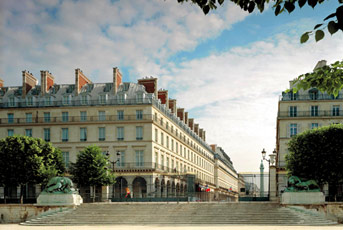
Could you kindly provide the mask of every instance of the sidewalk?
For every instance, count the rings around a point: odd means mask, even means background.
[[[4,225],[0,224],[0,230],[27,230],[25,229],[34,230],[63,230],[70,229],[93,230],[106,229],[106,230],[110,229],[121,230],[133,230],[131,229],[140,230],[148,230],[152,229],[165,230],[221,230],[228,230],[226,229],[233,230],[289,230],[287,229],[296,230],[336,230],[343,229],[343,225],[327,226],[280,226],[242,225],[213,226],[203,226],[205,225],[197,226],[149,226],[124,225],[98,226],[25,226],[14,224],[8,224]]]

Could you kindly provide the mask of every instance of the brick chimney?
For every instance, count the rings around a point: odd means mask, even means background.
[[[187,126],[188,124],[188,112],[185,112],[185,117],[184,122]]]
[[[198,136],[199,134],[199,124],[194,124],[194,131]]]
[[[0,78],[0,87],[4,87],[4,80]]]
[[[199,136],[202,140],[203,138],[203,129],[200,128],[199,131]]]
[[[86,84],[91,83],[91,82],[83,73],[78,67],[76,70],[75,68],[75,81],[76,95],[78,95],[79,94],[82,87]]]
[[[176,114],[177,109],[176,106],[176,99],[169,99],[169,108],[172,112],[172,113]]]
[[[139,84],[144,86],[147,93],[153,93],[155,96],[155,98],[158,98],[157,82],[157,78],[149,77],[151,78],[145,77],[147,78],[140,79],[138,80],[138,84]]]
[[[122,82],[122,75],[119,70],[120,69],[116,67],[114,68],[113,69],[113,93],[116,94],[119,86]]]
[[[217,144],[211,144],[210,146],[213,152],[214,151],[215,153],[217,146]]]
[[[41,95],[45,95],[54,84],[54,78],[51,73],[48,72],[50,71],[45,71],[41,70]]]
[[[23,98],[27,96],[26,95],[31,89],[37,85],[38,81],[33,75],[33,74],[25,70],[26,71],[22,71],[23,82],[22,91],[22,96]]]
[[[189,118],[188,121],[188,125],[191,130],[194,130],[194,119],[193,118]]]
[[[183,121],[184,121],[185,117],[184,119],[184,108],[178,108],[177,111],[177,118],[178,116],[180,120]]]
[[[168,108],[169,103],[168,94],[168,90],[162,89],[161,88],[158,92],[158,99],[160,99],[162,104],[165,104]]]

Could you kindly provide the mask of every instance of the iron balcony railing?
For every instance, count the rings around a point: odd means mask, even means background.
[[[309,100],[313,101],[318,100],[343,100],[343,94],[341,93],[336,97],[332,95],[324,94],[310,95],[312,94],[302,95],[294,95],[288,94],[280,95],[279,100],[282,101],[305,101]]]
[[[183,173],[183,174],[188,172],[187,170],[183,169],[173,168],[160,164],[153,162],[120,162],[120,161],[115,164],[113,169],[116,173],[116,171],[131,170],[151,170],[168,173],[171,173],[171,175],[175,175]]]
[[[153,119],[153,115],[149,114],[145,114],[138,117],[135,115],[130,115],[120,116],[116,115],[96,116],[61,116],[45,117],[41,117],[19,118],[0,118],[0,125],[15,124],[20,124],[43,123],[47,123],[45,124],[54,123],[62,123],[85,122],[100,122],[98,123],[105,122],[114,121],[118,122],[125,121],[148,121],[148,120],[152,121]]]
[[[342,117],[343,115],[343,110],[321,110],[317,111],[299,111],[290,113],[289,111],[287,112],[279,112],[278,115],[279,118],[298,117]]]
[[[135,105],[148,104],[152,104],[152,98],[141,98],[139,99],[118,99],[96,100],[92,100],[82,101],[78,99],[73,99],[66,101],[61,100],[55,101],[48,101],[48,102],[43,99],[36,101],[29,102],[24,99],[22,100],[11,102],[6,102],[0,103],[0,108],[26,108],[49,107],[58,107],[81,106],[85,106],[118,105]]]

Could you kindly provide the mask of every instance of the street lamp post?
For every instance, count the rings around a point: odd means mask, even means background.
[[[264,148],[263,147],[262,153],[261,151],[263,160],[267,161],[269,165],[269,175],[268,190],[268,198],[270,198],[270,166],[273,165],[274,165],[275,161],[276,153],[276,149],[274,149],[272,154],[269,154],[269,159],[266,159],[266,152]]]
[[[113,161],[112,161],[109,159],[110,157],[109,151],[107,151],[106,155],[108,159],[108,160],[112,165],[112,172],[114,172],[115,164],[115,163],[120,162],[120,155],[121,155],[119,151],[116,152],[117,160]],[[115,186],[115,184],[113,184],[112,195],[113,199],[114,198]],[[122,192],[121,190],[120,192]]]

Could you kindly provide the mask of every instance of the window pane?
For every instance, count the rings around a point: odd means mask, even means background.
[[[68,112],[62,112],[62,121],[64,122],[68,122],[69,118],[69,116]]]
[[[136,119],[138,120],[142,120],[143,118],[143,111],[141,110],[136,110]]]
[[[98,120],[101,121],[105,121],[106,119],[105,111],[99,111],[98,114]]]
[[[80,141],[87,141],[87,129],[85,128],[80,128]]]
[[[50,128],[44,128],[44,140],[48,142],[50,142]]]
[[[68,168],[69,166],[69,152],[62,152],[64,163],[65,161],[65,167]]]
[[[13,136],[14,134],[14,130],[12,129],[8,129],[8,136]]]
[[[120,120],[124,120],[124,111],[120,110],[118,111],[117,112],[117,119]]]
[[[32,129],[25,129],[25,135],[29,137],[32,137]]]
[[[69,138],[68,135],[68,128],[62,128],[62,140],[63,142],[67,142]]]
[[[142,140],[143,138],[143,127],[139,126],[137,126],[136,129],[136,140]]]
[[[44,122],[50,122],[50,112],[45,112],[44,115]]]
[[[83,121],[87,121],[87,112],[85,111],[81,111],[80,114],[80,120]]]
[[[99,127],[99,141],[104,141],[105,139],[105,127]]]
[[[117,130],[117,140],[124,140],[124,127],[118,127]]]
[[[143,166],[144,156],[143,150],[136,150],[136,166]]]
[[[8,123],[13,123],[14,121],[14,114],[13,113],[9,113],[8,116]]]
[[[26,113],[26,121],[27,123],[31,123],[32,121],[32,113]]]

